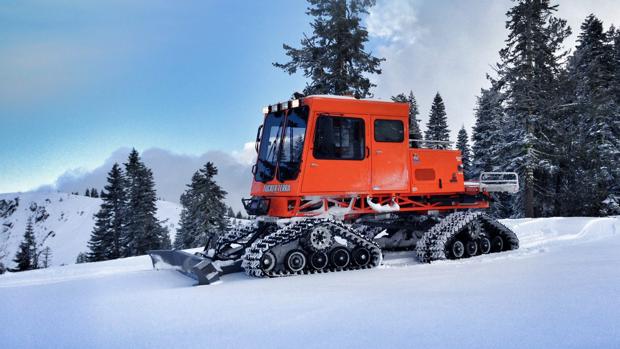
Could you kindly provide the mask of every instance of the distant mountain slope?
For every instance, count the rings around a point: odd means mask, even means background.
[[[52,253],[51,265],[74,264],[78,254],[87,250],[87,245],[94,223],[94,214],[98,211],[101,204],[101,199],[63,193],[9,193],[0,195],[0,261],[10,268],[14,264],[12,260],[23,237],[28,218],[32,217],[36,238],[39,246],[50,246]],[[172,240],[178,223],[181,208],[179,204],[163,201],[158,201],[158,212],[157,216],[169,230]]]

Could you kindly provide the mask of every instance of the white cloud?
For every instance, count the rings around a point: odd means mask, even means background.
[[[375,93],[377,97],[384,98],[403,92],[413,91],[420,107],[420,117],[424,128],[433,98],[436,92],[440,92],[445,103],[453,140],[462,124],[470,128],[473,124],[473,111],[475,104],[475,97],[479,92],[480,88],[486,86],[485,74],[490,70],[489,66],[497,60],[497,53],[503,44],[504,34],[504,13],[511,3],[489,2],[429,2],[398,0],[399,1],[380,0],[370,14],[367,20],[370,35],[376,45],[376,55],[387,59],[382,65],[382,74],[373,78],[377,86]],[[480,24],[484,17],[484,25]]]
[[[417,34],[417,18],[413,3],[411,1],[399,0],[386,1],[384,0],[377,3],[374,7],[370,9],[368,17],[366,21],[367,28],[370,36],[378,38],[384,39],[390,42],[404,42],[411,45],[415,42]]]
[[[236,150],[232,151],[232,156],[238,161],[243,164],[248,165],[253,165],[256,161],[257,155],[255,147],[255,142],[244,142],[243,150],[239,151]]]
[[[146,165],[152,169],[156,185],[157,195],[164,200],[178,202],[180,196],[190,181],[192,174],[200,168],[208,161],[214,162],[219,171],[216,180],[228,193],[226,201],[236,211],[243,209],[240,201],[241,197],[248,197],[252,179],[250,165],[246,162],[240,162],[237,157],[221,151],[209,151],[201,155],[185,155],[173,153],[167,150],[156,148],[151,148],[141,152],[141,156]],[[100,166],[91,171],[82,169],[68,170],[56,180],[54,185],[41,187],[40,191],[55,190],[66,192],[72,192],[76,191],[82,194],[86,188],[94,187],[101,190],[106,182],[106,176],[114,163],[122,164],[126,161],[130,148],[120,148],[111,154],[109,158]]]

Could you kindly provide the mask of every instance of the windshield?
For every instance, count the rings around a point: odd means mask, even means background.
[[[260,141],[257,164],[256,163],[255,181],[266,182],[273,179],[276,174],[276,167],[278,170],[278,179],[281,181],[295,179],[298,174],[301,162],[307,121],[307,107],[303,107],[292,109],[286,116],[286,128],[282,129],[285,117],[285,112],[269,113],[265,119],[263,134]]]
[[[260,142],[255,179],[257,181],[265,182],[273,179],[275,175],[277,155],[279,148],[279,141],[281,136],[282,126],[284,120],[284,116],[282,112],[268,114],[265,120],[263,132]]]
[[[307,121],[307,108],[299,108],[292,111],[287,117],[283,141],[279,158],[278,177],[279,181],[291,180],[296,179],[300,168],[302,157]]]

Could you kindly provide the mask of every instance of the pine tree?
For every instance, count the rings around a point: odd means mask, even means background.
[[[7,270],[3,263],[0,260],[0,275],[4,274]]]
[[[52,255],[51,249],[48,245],[46,247],[42,249],[41,254],[40,261],[41,259],[41,267],[43,268],[47,268],[51,265]]]
[[[107,191],[102,194],[102,203],[100,209],[95,215],[95,225],[88,246],[90,250],[88,257],[89,261],[99,261],[120,258],[122,255],[123,248],[121,239],[124,235],[127,219],[127,205],[126,180],[122,171],[119,165],[115,162],[107,177],[107,185],[103,188]]]
[[[175,239],[175,248],[189,248],[207,245],[210,242],[214,242],[217,235],[226,229],[227,221],[226,216],[227,208],[224,202],[226,192],[215,182],[214,178],[218,171],[214,164],[209,162],[192,176],[192,180],[187,189],[181,196],[181,203],[183,207],[181,214],[181,218]]]
[[[238,219],[242,219],[244,218],[242,212],[240,211],[238,211],[236,215],[237,220]]]
[[[559,103],[560,88],[557,77],[561,61],[566,55],[560,52],[562,42],[571,32],[565,20],[552,16],[557,9],[557,5],[551,6],[549,0],[521,0],[507,12],[508,18],[506,26],[509,32],[505,48],[500,51],[501,62],[498,66],[500,79],[505,95],[506,119],[503,125],[505,131],[504,161],[511,166],[516,166],[523,185],[521,192],[516,198],[514,208],[515,214],[530,217],[550,214],[550,204],[553,200],[553,171],[557,166],[553,141],[559,128],[554,121],[560,121],[561,117],[557,114]]]
[[[458,133],[456,147],[458,149],[461,151],[462,157],[463,170],[465,178],[469,178],[471,174],[471,153],[469,143],[468,135],[466,131],[464,126],[462,126]]]
[[[157,211],[155,186],[152,171],[144,165],[139,156],[139,154],[134,148],[129,156],[128,161],[125,165],[125,172],[127,180],[127,194],[128,196],[126,229],[123,230],[122,243],[123,247],[122,256],[132,256],[145,254],[148,250],[160,249],[170,244],[167,229],[161,226],[155,215]]]
[[[563,181],[559,187],[561,200],[558,205],[565,204],[564,210],[572,215],[583,214],[588,215],[611,214],[616,212],[618,194],[616,190],[620,179],[619,161],[620,136],[613,126],[620,118],[620,106],[617,102],[615,72],[617,68],[614,61],[613,29],[608,33],[604,32],[602,22],[593,15],[589,15],[582,24],[575,53],[571,58],[568,71],[570,85],[573,89],[575,106],[570,117],[571,127],[568,134],[562,135],[571,141],[571,147],[561,152],[564,163],[563,170],[569,173],[562,177]],[[578,209],[565,202],[571,194],[582,203]],[[589,185],[586,189],[582,184],[583,178],[588,178]]]
[[[88,253],[82,252],[80,252],[76,258],[76,264],[86,263],[90,261],[89,260]]]
[[[412,147],[417,148],[421,146],[418,141],[411,142],[413,140],[419,140],[423,139],[422,133],[419,124],[420,120],[416,118],[419,114],[417,102],[411,90],[408,96],[403,93],[396,95],[391,98],[394,102],[409,103],[409,112],[408,116],[409,124],[409,138]]]
[[[89,197],[90,197],[90,190],[87,188],[85,191],[84,196]]]
[[[445,108],[443,100],[438,91],[432,104],[426,131],[425,136],[425,141],[433,141],[448,142],[450,132],[448,128]],[[448,149],[449,145],[445,143],[438,143],[428,142],[428,147],[435,149]]]
[[[20,243],[18,251],[15,257],[14,261],[17,265],[15,271],[23,271],[36,269],[38,268],[37,253],[37,246],[33,228],[32,219],[28,218],[26,229],[24,234],[23,241]]]
[[[477,100],[477,105],[475,115],[476,122],[473,130],[472,137],[473,142],[472,151],[471,176],[475,178],[479,177],[480,173],[505,169],[505,165],[504,161],[500,156],[502,144],[506,140],[502,133],[502,123],[504,116],[504,111],[502,105],[502,96],[495,81],[492,81],[492,87],[489,89],[482,89],[481,94]]]
[[[90,197],[95,198],[99,198],[99,195],[96,189],[94,188],[92,188],[90,192]]]
[[[298,69],[303,70],[304,76],[310,79],[304,91],[305,95],[316,94],[353,95],[360,99],[371,96],[370,89],[375,86],[366,75],[382,73],[379,67],[382,60],[365,51],[365,44],[368,40],[368,32],[362,25],[362,15],[368,14],[368,8],[374,5],[375,0],[307,0],[311,4],[306,13],[315,18],[312,24],[313,34],[309,37],[305,35],[301,42],[301,48],[297,49],[285,44],[283,48],[291,60],[283,64],[274,62],[274,66],[282,69],[290,74],[296,73]]]
[[[229,206],[227,209],[227,213],[226,216],[229,217],[234,218],[235,216],[235,214],[232,208],[232,207]]]

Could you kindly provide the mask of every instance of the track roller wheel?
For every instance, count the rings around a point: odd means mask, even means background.
[[[331,264],[337,268],[344,268],[349,264],[351,257],[351,255],[349,251],[346,247],[341,246],[333,249],[331,253],[330,254]]]
[[[317,270],[321,270],[328,266],[329,260],[327,254],[323,252],[316,252],[311,255],[310,260],[310,264],[313,268]]]
[[[276,259],[275,255],[271,252],[267,252],[261,257],[260,262],[261,269],[266,272],[270,272],[271,271],[275,268],[276,264]]]
[[[370,252],[366,248],[362,247],[357,247],[353,249],[351,253],[353,260],[355,264],[362,267],[366,266],[370,262],[371,256]]]
[[[298,250],[293,250],[287,254],[285,260],[285,264],[288,269],[293,272],[297,272],[303,270],[306,265],[306,257],[302,251]]]
[[[468,240],[465,245],[466,252],[469,257],[473,257],[474,256],[478,253],[478,245],[476,241],[472,240]]]
[[[494,237],[493,238],[491,242],[492,242],[492,251],[495,252],[499,252],[503,251],[504,247],[504,242],[503,238],[499,235],[498,235]]]
[[[463,257],[465,253],[465,246],[462,241],[458,240],[455,240],[452,244],[450,251],[453,258],[458,259]]]
[[[485,236],[481,236],[479,241],[480,251],[481,254],[487,254],[491,252],[491,247],[492,245],[490,240]]]

